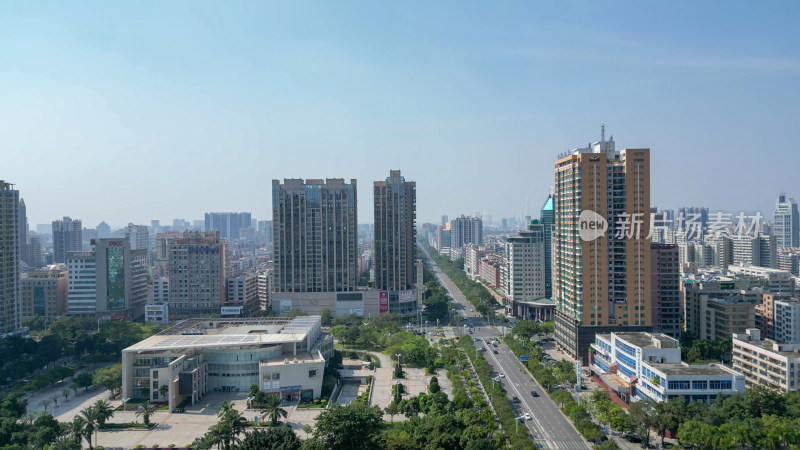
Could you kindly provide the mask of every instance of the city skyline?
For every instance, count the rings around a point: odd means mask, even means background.
[[[500,218],[523,213],[527,196],[532,216],[552,185],[553,155],[598,140],[601,121],[622,148],[650,147],[653,152],[652,205],[670,208],[691,204],[723,209],[771,212],[776,194],[800,195],[790,181],[800,155],[791,151],[800,90],[795,82],[800,66],[793,18],[800,5],[786,2],[779,9],[747,4],[650,5],[622,2],[571,9],[556,5],[331,5],[313,2],[301,11],[282,5],[236,3],[228,6],[168,4],[156,7],[90,2],[74,5],[3,4],[4,45],[0,67],[0,121],[6,181],[16,184],[26,202],[31,226],[71,215],[90,227],[104,220],[118,227],[151,219],[198,218],[206,211],[249,211],[257,218],[270,217],[269,179],[351,177],[368,183],[397,168],[419,184],[418,222],[434,222],[443,212],[452,216],[480,211]],[[358,222],[371,223],[371,212],[363,207]],[[69,196],[51,195],[67,188]]]

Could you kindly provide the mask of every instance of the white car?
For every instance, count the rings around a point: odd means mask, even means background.
[[[505,378],[505,375],[502,373],[500,373],[499,376],[499,378]]]
[[[526,412],[524,415],[527,421],[528,420],[532,420],[532,416],[528,413]]]

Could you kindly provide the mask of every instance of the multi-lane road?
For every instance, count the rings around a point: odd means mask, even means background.
[[[486,320],[475,311],[455,284],[439,268],[425,252],[438,279],[458,305],[466,323],[474,328],[475,348],[485,348],[484,357],[497,375],[502,373],[506,376],[498,380],[506,390],[510,402],[514,396],[519,399],[520,403],[511,403],[518,416],[522,416],[526,413],[531,414],[532,420],[523,420],[528,432],[539,444],[552,449],[587,449],[591,448],[560,410],[505,344],[500,343],[495,348],[491,343],[499,334],[496,328],[488,326]],[[534,398],[531,391],[535,391],[540,395]]]

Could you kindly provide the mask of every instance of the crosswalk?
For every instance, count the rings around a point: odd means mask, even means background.
[[[549,441],[537,440],[537,444],[542,448],[564,450],[589,450],[590,448],[586,442],[574,441],[555,441],[551,440]]]

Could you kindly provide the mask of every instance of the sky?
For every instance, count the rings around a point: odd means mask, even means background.
[[[483,213],[497,219],[527,212],[536,218],[553,182],[553,163],[558,153],[599,140],[601,122],[620,148],[651,148],[651,204],[662,207],[699,205],[730,210],[762,210],[771,218],[779,191],[800,198],[800,152],[792,147],[800,120],[800,2],[685,1],[651,2],[610,0],[563,2],[505,1],[306,2],[166,1],[0,2],[0,179],[15,183],[26,203],[31,227],[68,215],[93,228],[103,219],[114,227],[157,219],[171,223],[172,218],[199,219],[208,211],[249,211],[258,219],[271,219],[271,180],[287,178],[358,178],[360,223],[372,223],[372,184],[396,168],[417,184],[418,222],[438,222],[440,215]]]

